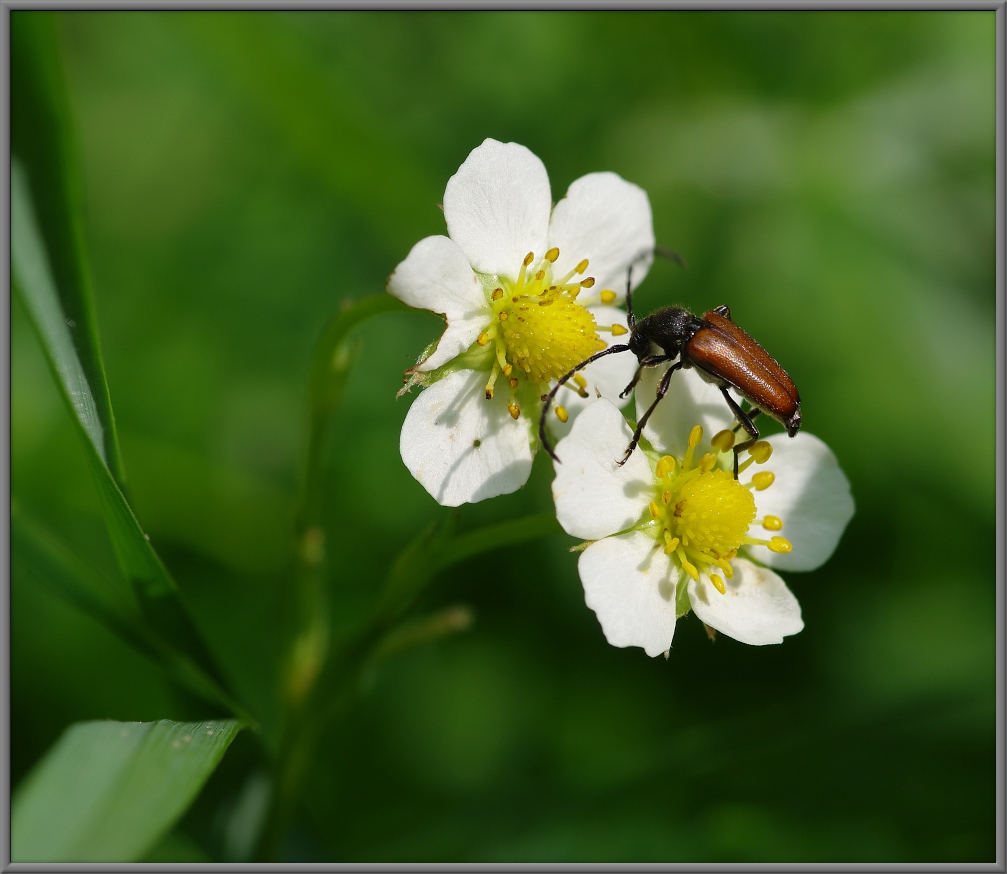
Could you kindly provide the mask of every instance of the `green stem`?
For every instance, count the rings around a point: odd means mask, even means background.
[[[369,662],[378,655],[388,633],[439,572],[462,561],[503,546],[508,546],[559,533],[561,529],[552,514],[543,514],[495,524],[457,536],[453,536],[457,512],[446,515],[439,524],[432,525],[415,538],[396,560],[387,575],[382,595],[370,620],[362,630],[331,654],[309,700],[305,704],[299,719],[290,721],[282,744],[274,792],[258,851],[258,861],[273,861],[283,835],[296,807],[316,744],[328,725],[352,701],[360,675]]]

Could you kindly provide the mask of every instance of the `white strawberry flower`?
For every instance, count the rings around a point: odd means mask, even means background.
[[[641,646],[650,657],[669,652],[677,619],[692,610],[707,626],[746,644],[775,644],[803,629],[800,604],[774,569],[809,572],[829,559],[854,511],[850,487],[832,452],[820,439],[802,431],[793,438],[778,433],[754,445],[741,464],[738,481],[733,480],[732,419],[720,393],[690,369],[674,374],[667,397],[659,404],[644,431],[645,441],[622,467],[618,465],[633,434],[619,410],[604,399],[588,405],[557,449],[553,494],[560,523],[568,533],[592,542],[581,553],[578,568],[588,605],[596,613],[608,642],[618,647]],[[636,393],[639,414],[653,401],[661,367],[647,372]],[[772,470],[752,471],[752,466],[765,464],[772,457]]]
[[[645,191],[610,172],[589,174],[575,181],[554,209],[544,164],[524,146],[487,139],[473,150],[446,186],[443,207],[449,236],[430,236],[417,243],[389,279],[388,291],[408,305],[442,314],[447,321],[443,335],[410,372],[408,385],[426,386],[405,417],[399,447],[405,466],[441,505],[455,506],[513,492],[526,482],[538,444],[537,423],[543,396],[559,377],[627,331],[625,312],[617,307],[624,298],[630,264],[634,287],[647,274],[654,246],[651,209]],[[611,355],[583,369],[557,399],[557,432],[596,395],[616,400],[635,370],[633,356]]]

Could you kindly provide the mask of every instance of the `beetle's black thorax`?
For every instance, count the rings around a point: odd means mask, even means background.
[[[654,352],[654,346],[658,347],[667,355],[672,356],[679,355],[684,347],[704,324],[702,320],[684,308],[676,307],[665,307],[638,321],[633,328],[629,343],[630,348],[640,361]]]

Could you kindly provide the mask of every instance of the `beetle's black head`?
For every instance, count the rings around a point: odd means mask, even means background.
[[[651,353],[652,347],[656,345],[667,355],[673,356],[678,354],[704,323],[689,311],[680,307],[667,307],[658,310],[635,324],[629,346],[639,359]]]

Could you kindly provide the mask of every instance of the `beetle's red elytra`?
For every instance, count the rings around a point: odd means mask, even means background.
[[[665,307],[637,321],[632,307],[630,267],[626,296],[630,337],[627,344],[614,345],[587,358],[561,377],[545,399],[539,425],[540,441],[551,457],[559,461],[549,443],[545,429],[546,415],[558,390],[581,369],[604,356],[629,351],[636,355],[639,364],[632,380],[620,396],[625,397],[635,388],[645,368],[669,364],[659,383],[655,399],[640,418],[625,455],[618,463],[624,465],[638,444],[647,421],[667,392],[672,374],[679,369],[694,369],[706,381],[718,387],[740,428],[744,429],[750,439],[734,445],[734,476],[737,480],[739,453],[753,446],[761,435],[753,420],[763,412],[782,424],[790,437],[795,436],[801,425],[801,402],[797,388],[785,370],[757,341],[733,322],[729,308],[723,305],[705,312],[701,318],[682,307]],[[733,389],[752,405],[745,412],[728,390]]]

